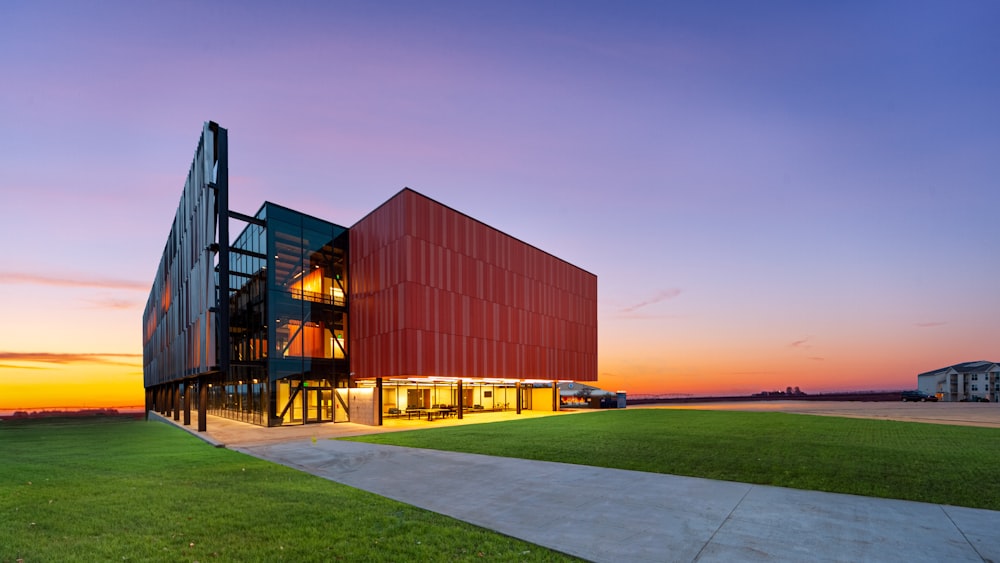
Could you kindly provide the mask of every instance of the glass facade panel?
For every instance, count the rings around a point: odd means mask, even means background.
[[[272,356],[269,360],[271,380],[297,381],[299,392],[296,396],[291,385],[286,403],[277,405],[279,416],[288,404],[287,413],[281,417],[283,424],[331,421],[333,417],[332,389],[342,382],[345,387],[350,378],[346,345],[347,311],[346,293],[347,273],[347,230],[341,227],[276,206],[268,205],[268,256],[274,261],[273,280],[267,295],[274,320]]]
[[[229,256],[230,358],[230,372],[218,375],[208,390],[210,413],[256,424],[266,425],[270,390],[267,377],[268,335],[266,296],[267,271],[266,242],[266,226],[250,223],[231,244]],[[261,222],[266,219],[266,205],[255,216]]]
[[[210,389],[210,401],[215,414],[264,425],[333,421],[333,387],[349,385],[349,372],[347,350],[347,229],[269,203],[265,203],[254,218],[267,225],[250,223],[233,243],[230,255],[230,318],[231,370]]]
[[[428,383],[395,381],[383,382],[382,398],[383,416],[391,417],[406,414],[407,410],[445,407],[450,408],[457,408],[460,403],[457,384],[453,383],[433,382]],[[514,409],[516,404],[516,387],[509,383],[483,383],[467,381],[463,383],[461,406],[467,413],[484,412],[500,412]],[[530,402],[530,389],[527,398],[521,398]]]

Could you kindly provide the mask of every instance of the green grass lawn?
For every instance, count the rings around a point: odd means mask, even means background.
[[[575,560],[554,552],[443,516],[229,450],[214,448],[172,425],[121,418],[94,418],[0,421],[0,561],[241,561],[450,561],[459,560],[532,561]]]
[[[496,423],[448,427],[355,437],[350,440],[645,471],[797,488],[1000,510],[1000,429],[775,413],[653,409],[615,410]]]

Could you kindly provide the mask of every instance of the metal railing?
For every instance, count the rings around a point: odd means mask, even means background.
[[[290,289],[289,292],[292,296],[294,298],[338,306],[345,306],[346,300],[343,296],[333,296],[322,293],[302,290]]]

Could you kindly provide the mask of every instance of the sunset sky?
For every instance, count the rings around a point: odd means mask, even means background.
[[[5,0],[0,12],[0,409],[141,405],[141,315],[204,121],[213,120],[229,130],[231,208],[253,214],[266,199],[349,227],[405,185],[596,274],[599,279],[599,386],[632,394],[739,394],[797,386],[806,391],[916,388],[916,374],[964,361],[1000,358],[1000,2],[980,1],[545,2],[67,2]]]

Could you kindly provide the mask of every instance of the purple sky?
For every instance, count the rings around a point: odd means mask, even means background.
[[[246,2],[58,2],[8,0],[0,4],[0,187],[2,259],[0,266],[0,385],[15,378],[43,381],[53,372],[44,366],[6,361],[17,353],[98,354],[139,353],[141,313],[204,121],[215,120],[230,131],[231,207],[250,214],[266,199],[348,226],[406,185],[600,276],[600,384],[637,393],[748,392],[799,385],[803,390],[915,387],[916,373],[963,361],[1000,358],[1000,4],[994,1],[924,2],[318,2],[281,4]]]

